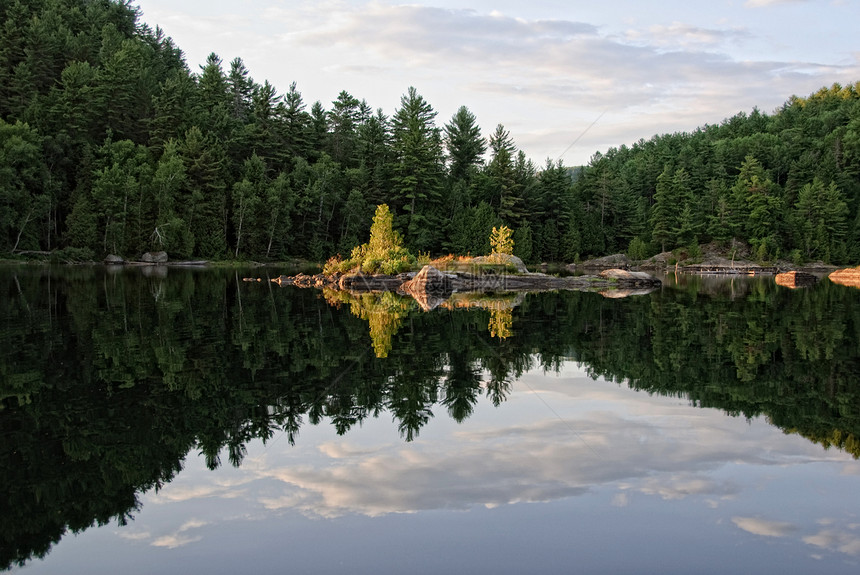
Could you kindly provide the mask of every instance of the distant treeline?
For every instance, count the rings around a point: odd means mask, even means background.
[[[565,261],[620,252],[639,258],[676,247],[694,255],[703,243],[750,247],[753,258],[860,262],[860,85],[825,88],[805,99],[793,97],[770,116],[755,110],[688,133],[667,134],[594,155],[588,166],[572,169],[552,160],[535,167],[501,124],[485,138],[475,116],[464,105],[440,128],[434,109],[413,87],[408,89],[391,117],[343,90],[327,109],[320,101],[307,105],[294,82],[284,94],[268,82],[256,83],[239,57],[226,64],[213,53],[195,74],[189,68],[180,49],[159,29],[143,24],[130,0],[10,0],[0,3],[0,253],[53,252],[65,259],[101,257],[109,253],[132,257],[146,251],[165,250],[174,258],[308,259],[320,261],[366,241],[375,205],[387,203],[411,252],[487,254],[491,228],[504,224],[514,229],[515,253],[527,261]]]

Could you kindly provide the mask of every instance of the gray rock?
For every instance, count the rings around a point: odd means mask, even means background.
[[[104,258],[104,263],[108,265],[122,265],[127,262],[120,256],[114,254],[110,254]]]
[[[147,252],[141,257],[141,261],[147,263],[162,264],[168,262],[168,257],[167,252],[161,251],[159,252]]]
[[[656,278],[645,272],[632,271],[620,269],[609,269],[603,271],[598,274],[601,277],[609,279],[633,280],[654,281]]]
[[[477,264],[483,264],[510,265],[514,267],[518,273],[528,273],[528,269],[522,260],[515,255],[494,253],[489,256],[481,256],[473,258],[473,262]]]

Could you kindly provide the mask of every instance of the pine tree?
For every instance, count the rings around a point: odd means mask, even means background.
[[[187,223],[190,232],[195,239],[195,254],[207,258],[224,258],[227,253],[227,205],[225,175],[225,154],[212,136],[204,136],[200,128],[192,127],[186,134],[178,149],[187,173],[186,187],[183,196],[188,199],[183,203],[178,215]]]
[[[367,201],[374,204],[384,203],[391,195],[391,145],[390,122],[380,108],[377,112],[360,125],[358,137],[358,155],[359,163],[365,175],[362,182],[362,191]]]
[[[450,122],[444,126],[444,139],[448,157],[449,168],[448,172],[451,179],[455,181],[468,179],[471,170],[480,167],[483,163],[483,156],[486,151],[486,144],[475,116],[466,106],[461,106],[453,116]]]
[[[360,101],[346,91],[341,91],[337,98],[332,104],[332,109],[328,112],[329,132],[329,153],[333,159],[345,168],[354,167],[357,147],[357,132],[361,122],[360,111]]]
[[[310,154],[309,145],[309,134],[310,116],[307,111],[301,94],[298,90],[294,81],[283,99],[277,106],[277,114],[280,119],[280,139],[284,148],[282,155],[286,164],[290,165],[294,157],[308,158]]]
[[[698,243],[702,225],[694,205],[689,175],[685,168],[681,167],[676,170],[674,174],[672,184],[677,216],[672,233],[675,246],[690,246]]]
[[[670,166],[666,166],[658,178],[656,190],[650,216],[651,232],[652,238],[661,248],[661,252],[665,252],[668,246],[672,247],[674,236],[673,231],[676,227],[678,206],[673,183],[674,172]]]
[[[742,165],[735,184],[732,188],[732,194],[738,214],[742,219],[743,230],[748,241],[756,250],[757,257],[762,260],[775,256],[780,244],[779,234],[782,224],[782,204],[778,186],[770,180],[760,162],[752,156],[747,156]]]
[[[794,214],[796,241],[806,260],[820,259],[826,263],[843,262],[847,254],[844,241],[846,236],[848,208],[834,182],[827,186],[820,180],[816,178],[813,182],[802,187],[799,193]]]
[[[491,203],[496,209],[502,220],[515,226],[519,225],[522,206],[522,199],[519,194],[520,190],[515,177],[515,160],[516,148],[510,134],[500,123],[490,137],[489,145],[492,156],[487,169],[491,191]]]
[[[260,158],[264,160],[269,170],[278,171],[289,165],[282,149],[282,141],[279,131],[277,114],[279,102],[283,99],[277,93],[276,88],[266,81],[261,85],[254,85],[251,100],[251,107],[249,119],[249,123],[245,128],[250,147]]]
[[[245,123],[249,120],[252,104],[252,95],[254,91],[254,83],[249,71],[245,65],[242,59],[237,57],[230,64],[230,71],[226,78],[226,90],[229,101],[229,112],[233,119],[240,123]]]
[[[434,124],[436,113],[428,103],[417,92],[412,86],[401,99],[401,106],[395,113],[392,122],[393,133],[392,144],[395,165],[393,178],[395,206],[402,210],[401,225],[406,231],[406,243],[419,251],[430,251],[441,246],[441,192],[443,159],[440,130]]]
[[[159,92],[153,96],[153,116],[149,124],[149,145],[156,155],[161,154],[165,143],[171,139],[180,140],[190,127],[189,123],[193,117],[192,112],[195,99],[197,95],[196,87],[193,80],[189,74],[183,71],[172,75],[163,82]]]

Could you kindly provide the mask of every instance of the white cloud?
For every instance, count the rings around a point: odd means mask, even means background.
[[[698,50],[703,49],[715,49],[727,43],[735,43],[750,39],[753,35],[744,28],[705,28],[677,21],[667,25],[654,25],[645,30],[633,29],[627,31],[626,39],[634,43],[654,46],[665,49],[673,49],[677,50],[690,49]]]
[[[860,535],[845,531],[841,531],[834,529],[823,530],[814,535],[808,536],[803,538],[804,542],[814,546],[855,556],[860,556]]]
[[[630,499],[629,494],[625,492],[622,492],[615,495],[612,500],[611,504],[615,507],[627,507],[630,503]]]
[[[776,537],[785,537],[798,530],[796,525],[790,523],[751,517],[733,517],[732,522],[741,529],[750,533],[763,536]]]
[[[797,4],[806,3],[810,0],[747,0],[744,5],[750,8],[755,8],[782,5]]]

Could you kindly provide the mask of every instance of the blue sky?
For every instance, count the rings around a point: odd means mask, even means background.
[[[422,0],[405,3],[392,1],[214,0],[137,0],[146,23],[161,26],[185,52],[189,67],[196,72],[210,52],[216,52],[226,64],[241,56],[255,81],[269,80],[283,94],[294,80],[308,105],[319,99],[327,109],[342,89],[391,116],[411,85],[437,110],[437,125],[446,124],[459,106],[466,105],[475,114],[486,136],[501,122],[519,146],[536,164],[561,157],[566,165],[586,164],[593,153],[662,133],[691,130],[756,107],[772,113],[792,95],[805,96],[823,86],[860,82],[860,45],[855,26],[860,20],[860,2],[848,0],[577,1],[533,0],[525,3],[511,0],[482,1]]]

